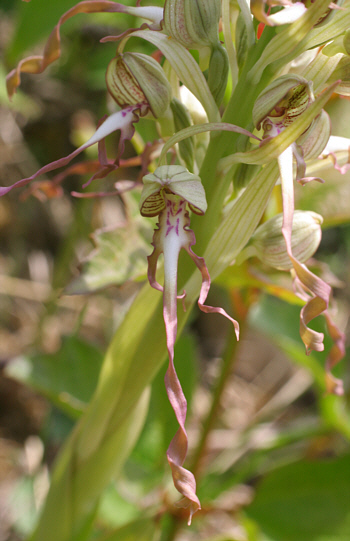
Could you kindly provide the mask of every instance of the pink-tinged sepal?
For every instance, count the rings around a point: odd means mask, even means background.
[[[327,392],[337,395],[343,395],[344,391],[343,382],[332,374],[331,371],[334,367],[345,355],[345,334],[339,330],[333,321],[328,311],[325,311],[325,317],[328,331],[333,341],[333,345],[326,361],[326,386]]]

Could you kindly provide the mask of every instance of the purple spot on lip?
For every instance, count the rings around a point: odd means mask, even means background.
[[[178,237],[179,234],[179,219],[178,217],[176,224],[176,225],[175,231]]]
[[[125,117],[127,113],[127,111],[126,110],[122,110],[122,116]]]

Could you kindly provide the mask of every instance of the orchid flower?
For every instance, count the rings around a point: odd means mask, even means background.
[[[15,187],[24,186],[41,175],[67,165],[79,154],[98,142],[99,160],[100,167],[84,186],[85,188],[93,179],[102,178],[119,166],[119,160],[123,153],[126,140],[130,140],[133,136],[135,131],[134,124],[139,121],[139,118],[151,112],[155,118],[162,116],[168,108],[170,100],[170,86],[160,65],[152,58],[146,55],[137,53],[125,53],[116,56],[108,65],[106,76],[107,87],[112,97],[122,109],[105,118],[94,134],[89,140],[67,156],[44,166],[31,176],[20,180],[8,187],[0,187],[0,196],[6,194]],[[106,137],[117,130],[121,132],[115,159],[111,161],[107,157],[104,141]]]
[[[165,378],[165,383],[169,399],[179,424],[179,429],[168,447],[167,456],[176,489],[183,495],[183,499],[179,502],[180,506],[189,508],[189,525],[193,515],[201,507],[196,492],[196,482],[192,473],[183,467],[187,452],[188,440],[185,425],[187,405],[174,365],[174,348],[177,332],[177,299],[184,299],[185,293],[177,296],[177,272],[179,252],[183,248],[195,263],[202,275],[202,284],[198,302],[199,309],[206,313],[221,313],[233,323],[237,339],[239,338],[239,324],[221,308],[204,305],[210,286],[210,276],[204,258],[197,256],[191,248],[195,243],[195,236],[190,227],[189,210],[202,216],[205,212],[207,207],[204,189],[198,176],[190,173],[181,165],[159,166],[154,173],[146,175],[143,179],[144,186],[140,202],[140,211],[143,216],[160,216],[153,238],[153,252],[148,258],[148,279],[152,287],[163,292],[163,314],[165,326],[169,363]],[[162,252],[164,257],[164,287],[156,281],[157,262]]]
[[[325,312],[327,325],[332,327],[336,343],[337,355],[332,350],[330,357],[340,359],[340,351],[344,351],[344,335],[339,331],[335,332],[336,327],[330,320],[327,311],[329,304],[331,292],[331,287],[313,273],[294,255],[292,247],[292,237],[294,206],[294,188],[293,155],[297,162],[297,179],[302,185],[313,180],[323,181],[317,177],[303,177],[306,167],[304,159],[317,157],[321,154],[330,137],[330,123],[327,115],[323,110],[314,120],[307,130],[298,138],[296,142],[287,147],[277,158],[279,167],[282,192],[283,212],[282,232],[285,242],[286,248],[294,274],[295,291],[306,303],[301,311],[300,320],[300,335],[305,345],[307,355],[313,350],[322,352],[324,348],[324,335],[308,327],[309,322],[320,314]],[[277,79],[262,92],[254,105],[253,116],[255,123],[258,128],[262,125],[265,140],[276,137],[300,115],[307,109],[314,99],[310,83],[305,79],[299,76],[286,75]],[[335,394],[343,394],[342,382],[332,376],[329,367],[335,365],[333,361],[328,361],[326,369],[326,380],[327,390]]]

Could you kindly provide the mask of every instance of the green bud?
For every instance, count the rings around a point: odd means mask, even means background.
[[[316,117],[310,126],[296,141],[298,145],[302,147],[304,159],[315,159],[320,155],[327,144],[331,133],[331,124],[329,116],[323,109],[320,114]]]
[[[260,129],[262,121],[268,117],[274,118],[285,126],[289,125],[295,118],[305,111],[313,97],[311,87],[311,83],[304,78],[295,74],[288,74],[278,78],[265,88],[259,96],[256,101],[253,108],[253,121],[255,126]]]
[[[224,96],[226,88],[228,75],[229,71],[229,61],[227,53],[220,43],[217,47],[213,47],[212,52],[210,59],[208,75],[208,82],[209,88],[214,98],[217,105],[220,105]]]
[[[106,81],[108,90],[116,102],[122,107],[139,104],[146,104],[156,118],[163,116],[169,105],[171,97],[171,91],[170,86],[161,66],[151,57],[140,53],[126,52],[112,59],[107,68],[106,77]]]
[[[207,207],[205,192],[201,180],[198,176],[191,173],[184,167],[176,165],[159,166],[154,172],[143,177],[143,181],[144,185],[140,201],[140,211],[142,216],[152,217],[160,214],[165,208],[165,204],[164,192],[174,194],[187,201],[191,210],[197,214],[205,214]]]
[[[190,49],[199,49],[203,47],[212,46],[217,44],[219,40],[218,30],[221,11],[221,0],[166,0],[164,7],[164,17],[163,26],[167,34],[186,47]]]
[[[284,238],[281,231],[283,219],[283,214],[278,214],[257,228],[251,240],[252,245],[255,250],[255,255],[265,264],[280,270],[289,270],[293,267],[287,252]],[[302,263],[306,262],[316,251],[320,243],[322,234],[321,230],[321,226],[323,219],[320,215],[310,211],[295,210],[293,218],[292,239],[292,252],[296,259]]]
[[[192,125],[190,116],[188,111],[186,107],[178,100],[175,97],[171,102],[170,106],[173,113],[175,130],[177,132],[183,129]],[[193,137],[189,137],[184,140],[178,143],[180,156],[186,164],[187,168],[191,171],[193,171],[194,165],[194,142]]]
[[[248,49],[248,35],[247,28],[245,24],[244,18],[240,12],[237,19],[236,27],[235,44],[237,59],[237,63],[239,68],[241,69],[246,61]]]

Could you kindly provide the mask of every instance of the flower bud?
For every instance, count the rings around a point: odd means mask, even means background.
[[[147,105],[156,118],[163,116],[169,105],[171,97],[171,93],[170,86],[161,66],[151,57],[140,53],[126,52],[113,58],[107,67],[106,80],[108,90],[116,102],[123,108],[127,106],[141,104]]]
[[[192,125],[190,115],[186,107],[182,103],[182,102],[174,98],[171,102],[170,106],[173,113],[174,123],[176,133],[177,132]],[[189,137],[178,143],[179,151],[181,157],[184,161],[188,169],[192,171],[194,166],[194,141],[193,137]]]
[[[217,105],[220,105],[224,96],[226,88],[229,69],[229,63],[228,56],[226,50],[219,44],[213,48],[210,59],[208,75],[208,85],[211,92]]]
[[[140,211],[142,216],[152,217],[160,214],[164,209],[166,204],[165,202],[164,193],[171,193],[178,196],[189,204],[190,209],[197,214],[204,214],[207,208],[205,193],[201,180],[198,176],[191,173],[184,167],[176,165],[159,166],[154,172],[143,177],[144,188],[141,195],[140,206]]]
[[[331,133],[331,125],[329,116],[323,109],[320,114],[316,117],[310,126],[296,141],[298,145],[302,147],[303,151],[303,159],[315,159],[320,155],[328,143]]]
[[[280,123],[284,128],[292,123],[295,118],[305,111],[313,97],[311,87],[311,83],[304,78],[295,74],[288,74],[278,78],[265,88],[256,101],[253,108],[253,121],[255,126],[260,129],[262,123],[267,117],[271,118],[272,123]]]
[[[282,232],[283,214],[278,214],[257,228],[251,240],[252,245],[255,249],[255,255],[265,264],[280,270],[289,270],[293,267],[287,252],[285,241]],[[294,212],[292,234],[292,252],[295,258],[302,263],[306,262],[316,251],[320,243],[322,234],[321,227],[323,220],[322,216],[313,212],[298,210]]]
[[[203,47],[216,45],[219,41],[218,29],[221,10],[221,4],[220,0],[166,0],[164,7],[164,28],[167,34],[186,47],[190,49],[199,49]]]

